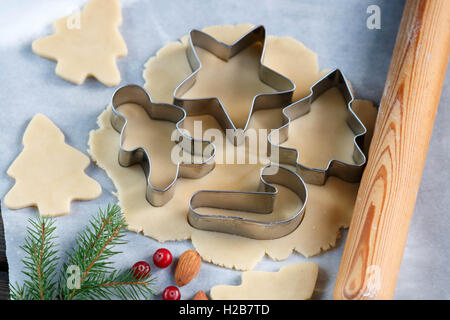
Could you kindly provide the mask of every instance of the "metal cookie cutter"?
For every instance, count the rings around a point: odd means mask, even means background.
[[[127,167],[136,164],[140,164],[144,171],[147,180],[146,199],[154,206],[161,206],[168,202],[174,195],[174,188],[178,177],[195,178],[199,178],[210,172],[214,167],[215,146],[211,142],[195,139],[185,133],[182,129],[183,122],[186,117],[186,112],[180,107],[174,105],[162,103],[153,103],[150,96],[145,89],[137,85],[128,85],[118,89],[114,94],[112,100],[112,106],[111,123],[113,128],[120,133],[120,149],[118,159],[120,165]],[[140,147],[130,150],[123,149],[124,135],[124,131],[127,124],[126,118],[117,111],[117,107],[126,103],[134,103],[142,107],[150,118],[157,120],[165,120],[175,123],[177,129],[175,141],[187,155],[191,155],[189,162],[184,160],[177,163],[177,171],[175,177],[171,183],[162,189],[157,188],[152,185],[150,181],[151,165],[151,159],[147,152],[144,148]],[[201,155],[202,162],[195,162],[194,155]]]
[[[198,229],[228,233],[256,239],[275,239],[285,236],[295,230],[303,220],[308,196],[308,192],[305,184],[300,176],[289,169],[275,165],[269,165],[261,169],[259,192],[223,191],[198,191],[191,197],[190,202],[188,218],[191,225]],[[251,212],[265,214],[273,212],[274,202],[278,192],[277,188],[271,184],[279,184],[284,186],[295,192],[303,203],[293,216],[284,220],[272,222],[265,222],[234,216],[223,216],[207,214],[201,214],[195,210],[200,207],[216,208]]]
[[[188,61],[192,69],[192,73],[175,88],[174,93],[174,103],[184,108],[188,115],[199,115],[210,114],[217,120],[223,129],[233,129],[234,136],[229,135],[230,140],[236,145],[243,142],[244,134],[246,130],[253,112],[259,110],[285,106],[291,103],[292,95],[296,85],[292,81],[271,69],[263,65],[263,61],[265,48],[265,29],[262,25],[253,29],[232,44],[228,45],[199,30],[193,30],[190,32],[189,45],[186,52]],[[278,91],[273,93],[263,93],[256,95],[253,99],[251,108],[244,128],[236,128],[219,98],[215,97],[192,99],[185,99],[181,97],[194,85],[198,73],[202,67],[202,65],[195,48],[196,46],[206,50],[223,60],[227,61],[237,54],[255,43],[260,43],[263,49],[259,61],[259,76],[260,80]]]
[[[311,87],[311,93],[306,97],[288,106],[283,109],[283,126],[271,132],[268,137],[268,141],[272,146],[272,155],[278,153],[279,163],[291,165],[295,167],[298,174],[303,178],[305,182],[318,185],[323,185],[329,176],[335,176],[345,181],[352,182],[356,182],[360,181],[363,169],[366,162],[366,158],[362,150],[363,137],[366,132],[366,128],[354,112],[351,106],[354,99],[353,94],[343,73],[338,68],[325,76]],[[312,168],[305,166],[298,162],[299,158],[299,151],[292,148],[283,147],[279,145],[288,139],[288,129],[290,122],[306,114],[310,111],[311,104],[322,94],[333,87],[337,88],[341,93],[348,107],[348,112],[347,123],[354,134],[354,150],[353,154],[354,164],[344,162],[337,159],[331,159],[328,164],[327,168],[323,169]],[[278,142],[273,142],[272,140],[275,134],[279,135]]]

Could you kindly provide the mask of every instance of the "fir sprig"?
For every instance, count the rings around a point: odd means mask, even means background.
[[[113,268],[112,263],[109,259],[120,252],[113,250],[114,246],[126,243],[124,239],[125,233],[124,229],[126,225],[118,206],[112,204],[104,212],[100,209],[98,215],[91,220],[85,230],[78,235],[75,248],[68,254],[67,261],[63,266],[59,277],[59,281],[55,281],[57,263],[56,250],[54,249],[53,222],[39,217],[36,221],[30,221],[31,226],[28,230],[28,234],[23,247],[27,256],[24,260],[25,268],[23,272],[28,278],[22,286],[11,286],[11,299],[62,299],[66,300],[83,299],[109,299],[113,298],[128,299],[136,299],[151,298],[153,294],[151,288],[152,280],[149,275],[139,279],[135,278],[131,269],[127,271],[118,271]],[[74,282],[73,275],[67,272],[72,266],[78,271]]]
[[[11,286],[11,295],[13,299],[22,299],[45,300],[52,299],[56,284],[55,279],[58,259],[56,247],[54,241],[55,237],[53,234],[55,229],[54,225],[54,221],[48,220],[40,217],[35,220],[29,219],[30,226],[26,228],[28,234],[25,239],[25,244],[21,247],[25,252],[25,257],[22,261],[25,265],[23,272],[27,277],[22,286]]]
[[[83,299],[110,299],[110,297],[115,297],[126,300],[136,300],[153,294],[148,290],[149,286],[147,284],[147,277],[139,279],[135,278],[132,271],[131,271],[119,273],[118,271],[114,271],[108,274],[98,274],[91,277],[89,282],[86,281],[83,286],[83,290],[79,291],[76,297]]]

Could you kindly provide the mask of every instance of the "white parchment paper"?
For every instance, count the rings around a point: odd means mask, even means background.
[[[358,98],[370,99],[379,104],[404,4],[404,0],[273,0],[227,1],[177,0],[167,1],[145,0],[122,0],[123,23],[120,29],[128,47],[129,55],[117,61],[123,78],[121,85],[132,83],[143,85],[143,64],[165,43],[179,38],[193,28],[200,28],[211,25],[245,23],[264,24],[269,34],[280,36],[293,36],[318,54],[321,69],[338,67],[343,70],[352,83]],[[6,170],[22,149],[21,140],[25,128],[35,113],[44,113],[63,131],[69,144],[86,153],[89,131],[96,128],[96,118],[108,103],[115,88],[106,87],[90,78],[83,85],[77,86],[63,80],[54,74],[55,62],[37,56],[31,52],[31,43],[34,39],[51,34],[53,20],[71,13],[84,4],[85,0],[3,1],[0,13],[0,137],[0,198],[4,197],[15,181],[6,175]],[[421,187],[397,286],[396,299],[420,298],[450,299],[450,255],[448,249],[450,242],[450,215],[447,211],[450,206],[450,131],[450,113],[446,106],[450,101],[450,84],[447,76]],[[86,172],[102,184],[103,192],[101,198],[86,202],[72,202],[71,214],[56,219],[60,250],[64,252],[73,246],[76,233],[82,230],[90,217],[96,213],[98,208],[115,201],[113,185],[101,169],[92,164]],[[22,281],[22,252],[19,247],[23,242],[27,219],[36,215],[38,211],[32,208],[12,211],[1,205],[5,229],[10,282]],[[117,267],[127,268],[139,260],[151,261],[152,253],[161,246],[170,249],[176,257],[193,245],[188,241],[162,244],[140,235],[129,232],[127,236],[129,243],[122,248],[123,252],[115,261]],[[338,242],[337,247],[319,256],[308,259],[319,264],[320,270],[314,299],[331,299],[345,239],[345,234]],[[196,279],[181,289],[182,299],[190,299],[199,289],[208,293],[211,286],[218,284],[239,284],[241,273],[204,263]],[[265,257],[257,266],[257,270],[277,271],[282,265],[305,260],[300,254],[293,254],[286,260],[277,263]],[[167,286],[173,284],[173,270],[159,270],[151,264],[156,280],[155,289],[158,294]],[[369,30],[366,25],[368,7],[374,3],[381,8],[381,29]]]

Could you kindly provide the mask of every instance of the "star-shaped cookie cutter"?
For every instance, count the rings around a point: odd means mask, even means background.
[[[277,163],[290,165],[295,167],[296,171],[304,180],[307,183],[319,185],[323,185],[329,176],[335,176],[347,182],[359,182],[366,162],[366,157],[362,150],[364,134],[368,131],[351,107],[354,100],[353,94],[344,75],[339,69],[335,69],[323,77],[312,86],[308,96],[289,105],[282,110],[283,116],[283,125],[279,128],[271,132],[268,136],[268,141],[272,146],[268,149],[272,152],[271,157],[273,159],[273,154],[278,155],[275,158]],[[348,108],[347,124],[354,133],[354,148],[353,157],[354,163],[349,163],[336,159],[330,159],[326,168],[322,169],[307,167],[299,162],[300,153],[297,149],[279,146],[288,139],[289,127],[290,122],[306,114],[310,111],[311,105],[318,97],[331,88],[337,88],[343,96]]]
[[[264,65],[263,61],[265,49],[265,28],[261,25],[251,30],[236,41],[230,45],[221,42],[206,33],[195,29],[190,32],[189,40],[189,44],[186,52],[188,61],[193,72],[177,86],[174,91],[174,104],[178,105],[184,108],[188,115],[201,115],[208,114],[213,116],[219,123],[223,129],[233,129],[234,136],[228,135],[228,138],[236,145],[241,144],[244,140],[243,138],[253,112],[259,110],[286,106],[291,103],[292,95],[295,89],[295,85],[292,81]],[[185,99],[181,97],[195,84],[197,74],[202,69],[202,64],[198,56],[195,48],[196,46],[206,50],[222,60],[227,61],[237,54],[255,43],[260,43],[263,47],[259,61],[259,80],[278,91],[273,93],[261,93],[253,97],[252,103],[246,123],[244,127],[240,129],[236,127],[222,103],[218,97],[214,97],[194,99]]]
[[[186,117],[186,113],[181,107],[170,104],[152,102],[150,96],[145,89],[137,85],[127,85],[116,90],[113,96],[112,101],[111,123],[113,128],[120,133],[120,147],[118,159],[120,165],[126,167],[136,164],[140,164],[144,171],[147,183],[146,196],[148,202],[154,206],[161,206],[167,203],[173,196],[176,182],[179,177],[192,178],[199,178],[210,172],[215,166],[214,158],[216,150],[214,144],[209,141],[196,139],[188,135],[182,128],[183,123]],[[185,155],[190,155],[190,161],[178,161],[176,174],[173,180],[163,189],[153,186],[150,181],[151,165],[151,157],[143,147],[138,147],[131,150],[123,149],[124,133],[127,123],[127,119],[117,111],[117,107],[126,103],[134,103],[142,107],[150,118],[157,120],[165,120],[175,123],[176,127],[176,136],[172,137],[179,146]],[[201,155],[202,162],[195,162],[195,155]]]
[[[233,234],[250,238],[263,240],[276,239],[287,235],[296,229],[303,220],[305,213],[308,194],[307,188],[302,178],[295,172],[287,168],[272,164],[261,168],[259,192],[231,191],[205,190],[198,191],[191,197],[190,201],[188,219],[190,224],[197,229],[227,233]],[[273,213],[274,203],[279,190],[272,184],[278,184],[287,187],[298,196],[302,203],[292,216],[286,219],[282,220],[266,222],[244,218],[239,216],[206,214],[200,213],[195,209],[202,207],[207,208],[214,208],[243,211],[262,214],[268,214]]]

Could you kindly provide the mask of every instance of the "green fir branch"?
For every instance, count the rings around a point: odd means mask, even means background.
[[[14,286],[14,284],[10,284],[10,296],[12,300],[25,300],[25,298],[27,294],[25,291],[24,285],[20,286],[17,282]]]
[[[11,296],[13,299],[34,300],[49,300],[54,298],[53,294],[56,286],[55,278],[58,259],[56,247],[54,242],[55,236],[53,235],[55,228],[52,220],[39,217],[35,220],[31,219],[28,220],[30,225],[27,229],[27,234],[24,245],[21,247],[25,252],[25,257],[22,261],[24,265],[24,269],[22,272],[27,278],[22,286],[18,285],[11,285]]]
[[[59,298],[69,300],[78,299],[99,298],[106,299],[111,295],[126,299],[140,299],[134,293],[135,287],[139,287],[140,292],[144,294],[141,298],[147,298],[151,294],[149,278],[136,282],[136,279],[128,277],[124,278],[114,269],[109,259],[121,252],[112,249],[113,246],[126,243],[124,239],[126,224],[117,205],[108,206],[105,211],[100,210],[98,215],[91,221],[85,231],[80,233],[76,241],[76,246],[68,256],[68,262],[64,264],[63,271],[67,270],[70,265],[79,266],[80,272],[79,287],[70,289],[67,285],[67,273],[63,272],[59,288]],[[105,283],[120,283],[120,285],[112,285],[106,286]]]
[[[93,276],[87,281],[84,282],[84,289],[77,298],[84,299],[109,299],[114,297],[125,300],[137,300],[145,298],[149,299],[154,296],[151,287],[152,279],[148,276],[138,279],[135,278],[131,269],[127,271],[120,273],[118,271],[114,271],[107,274],[100,274]]]
[[[58,299],[68,300],[81,299],[110,299],[114,298],[127,299],[147,299],[153,296],[151,286],[152,280],[149,275],[140,279],[135,278],[131,269],[125,272],[114,270],[110,258],[120,253],[120,251],[112,250],[114,246],[127,243],[124,239],[126,223],[117,205],[109,205],[105,211],[99,209],[98,215],[90,220],[85,230],[78,234],[75,248],[68,254],[67,262],[63,264],[59,277],[59,281],[56,280],[56,269],[58,260],[55,248],[53,233],[55,229],[51,220],[39,218],[30,222],[31,226],[27,228],[28,235],[22,248],[25,252],[26,256],[23,260],[25,267],[23,271],[27,278],[22,285],[16,284],[10,286],[12,300]],[[68,270],[74,266],[78,274],[69,274]]]

